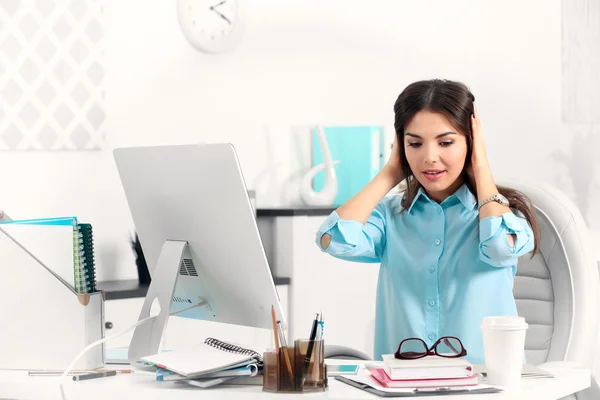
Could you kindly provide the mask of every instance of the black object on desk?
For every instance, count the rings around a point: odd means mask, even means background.
[[[140,284],[148,285],[151,283],[151,279],[145,256],[144,256],[140,241],[137,232],[134,237],[131,241],[131,245],[136,255],[136,263],[138,274],[138,279]]]

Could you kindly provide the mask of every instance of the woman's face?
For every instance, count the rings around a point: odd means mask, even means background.
[[[467,153],[467,144],[465,134],[457,131],[443,114],[424,110],[416,113],[405,129],[404,140],[405,155],[412,171],[417,180],[424,188],[431,199],[440,202],[455,192],[463,183],[462,174]]]

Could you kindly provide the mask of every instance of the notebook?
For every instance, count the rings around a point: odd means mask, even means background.
[[[334,166],[338,183],[338,190],[333,205],[338,206],[344,203],[364,187],[380,170],[384,164],[383,154],[384,150],[384,131],[382,126],[324,126],[323,129],[333,161],[341,161]],[[323,163],[323,156],[316,127],[312,132],[312,166]],[[321,171],[314,178],[313,185],[314,191],[320,191],[325,183],[325,172]]]
[[[74,265],[75,269],[74,274],[75,288],[78,293],[91,293],[96,291],[96,282],[95,263],[92,225],[88,223],[79,223],[74,230],[74,255],[75,261]]]
[[[160,368],[157,368],[156,373],[156,381],[174,381],[194,379],[200,378],[205,379],[211,378],[232,377],[240,377],[245,376],[249,377],[256,376],[259,370],[257,363],[255,362],[250,364],[224,370],[212,372],[183,376],[172,371]]]
[[[422,358],[405,360],[406,359],[396,359],[393,354],[387,354],[382,356],[383,360],[383,368],[389,377],[394,380],[411,379],[455,378],[465,378],[473,375],[473,367],[464,357],[454,358],[448,358],[436,356],[427,356]]]
[[[143,357],[139,360],[144,363],[188,377],[201,374],[227,370],[239,367],[253,363],[262,364],[262,358],[261,354],[254,350],[231,343],[222,341],[212,338],[207,338],[202,344],[189,348],[179,349],[168,352]]]
[[[415,388],[438,387],[467,386],[477,385],[479,381],[478,375],[474,374],[468,377],[464,378],[424,379],[420,379],[410,380],[406,379],[402,380],[392,380],[383,369],[368,369],[372,377],[376,379],[382,386],[389,388]]]
[[[90,224],[79,223],[76,217],[61,217],[57,218],[48,218],[4,221],[0,222],[2,229],[15,240],[77,293],[92,293],[96,291],[96,283],[92,228]]]

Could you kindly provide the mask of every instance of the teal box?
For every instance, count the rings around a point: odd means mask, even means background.
[[[334,166],[338,182],[338,191],[333,206],[340,206],[357,193],[380,171],[384,164],[384,129],[380,126],[328,126],[323,128],[332,157],[333,161],[340,161]],[[324,163],[316,126],[312,131],[312,166]],[[323,188],[325,180],[325,171],[320,171],[315,177],[313,183],[313,189],[318,192]]]

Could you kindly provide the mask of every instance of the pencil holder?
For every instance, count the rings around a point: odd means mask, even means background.
[[[281,348],[279,352],[273,351],[264,353],[263,390],[274,392],[307,392],[324,391],[328,388],[326,366],[324,360],[324,344],[323,340],[312,340],[299,339],[294,342],[294,348]],[[310,357],[307,361],[307,355],[310,351]]]

